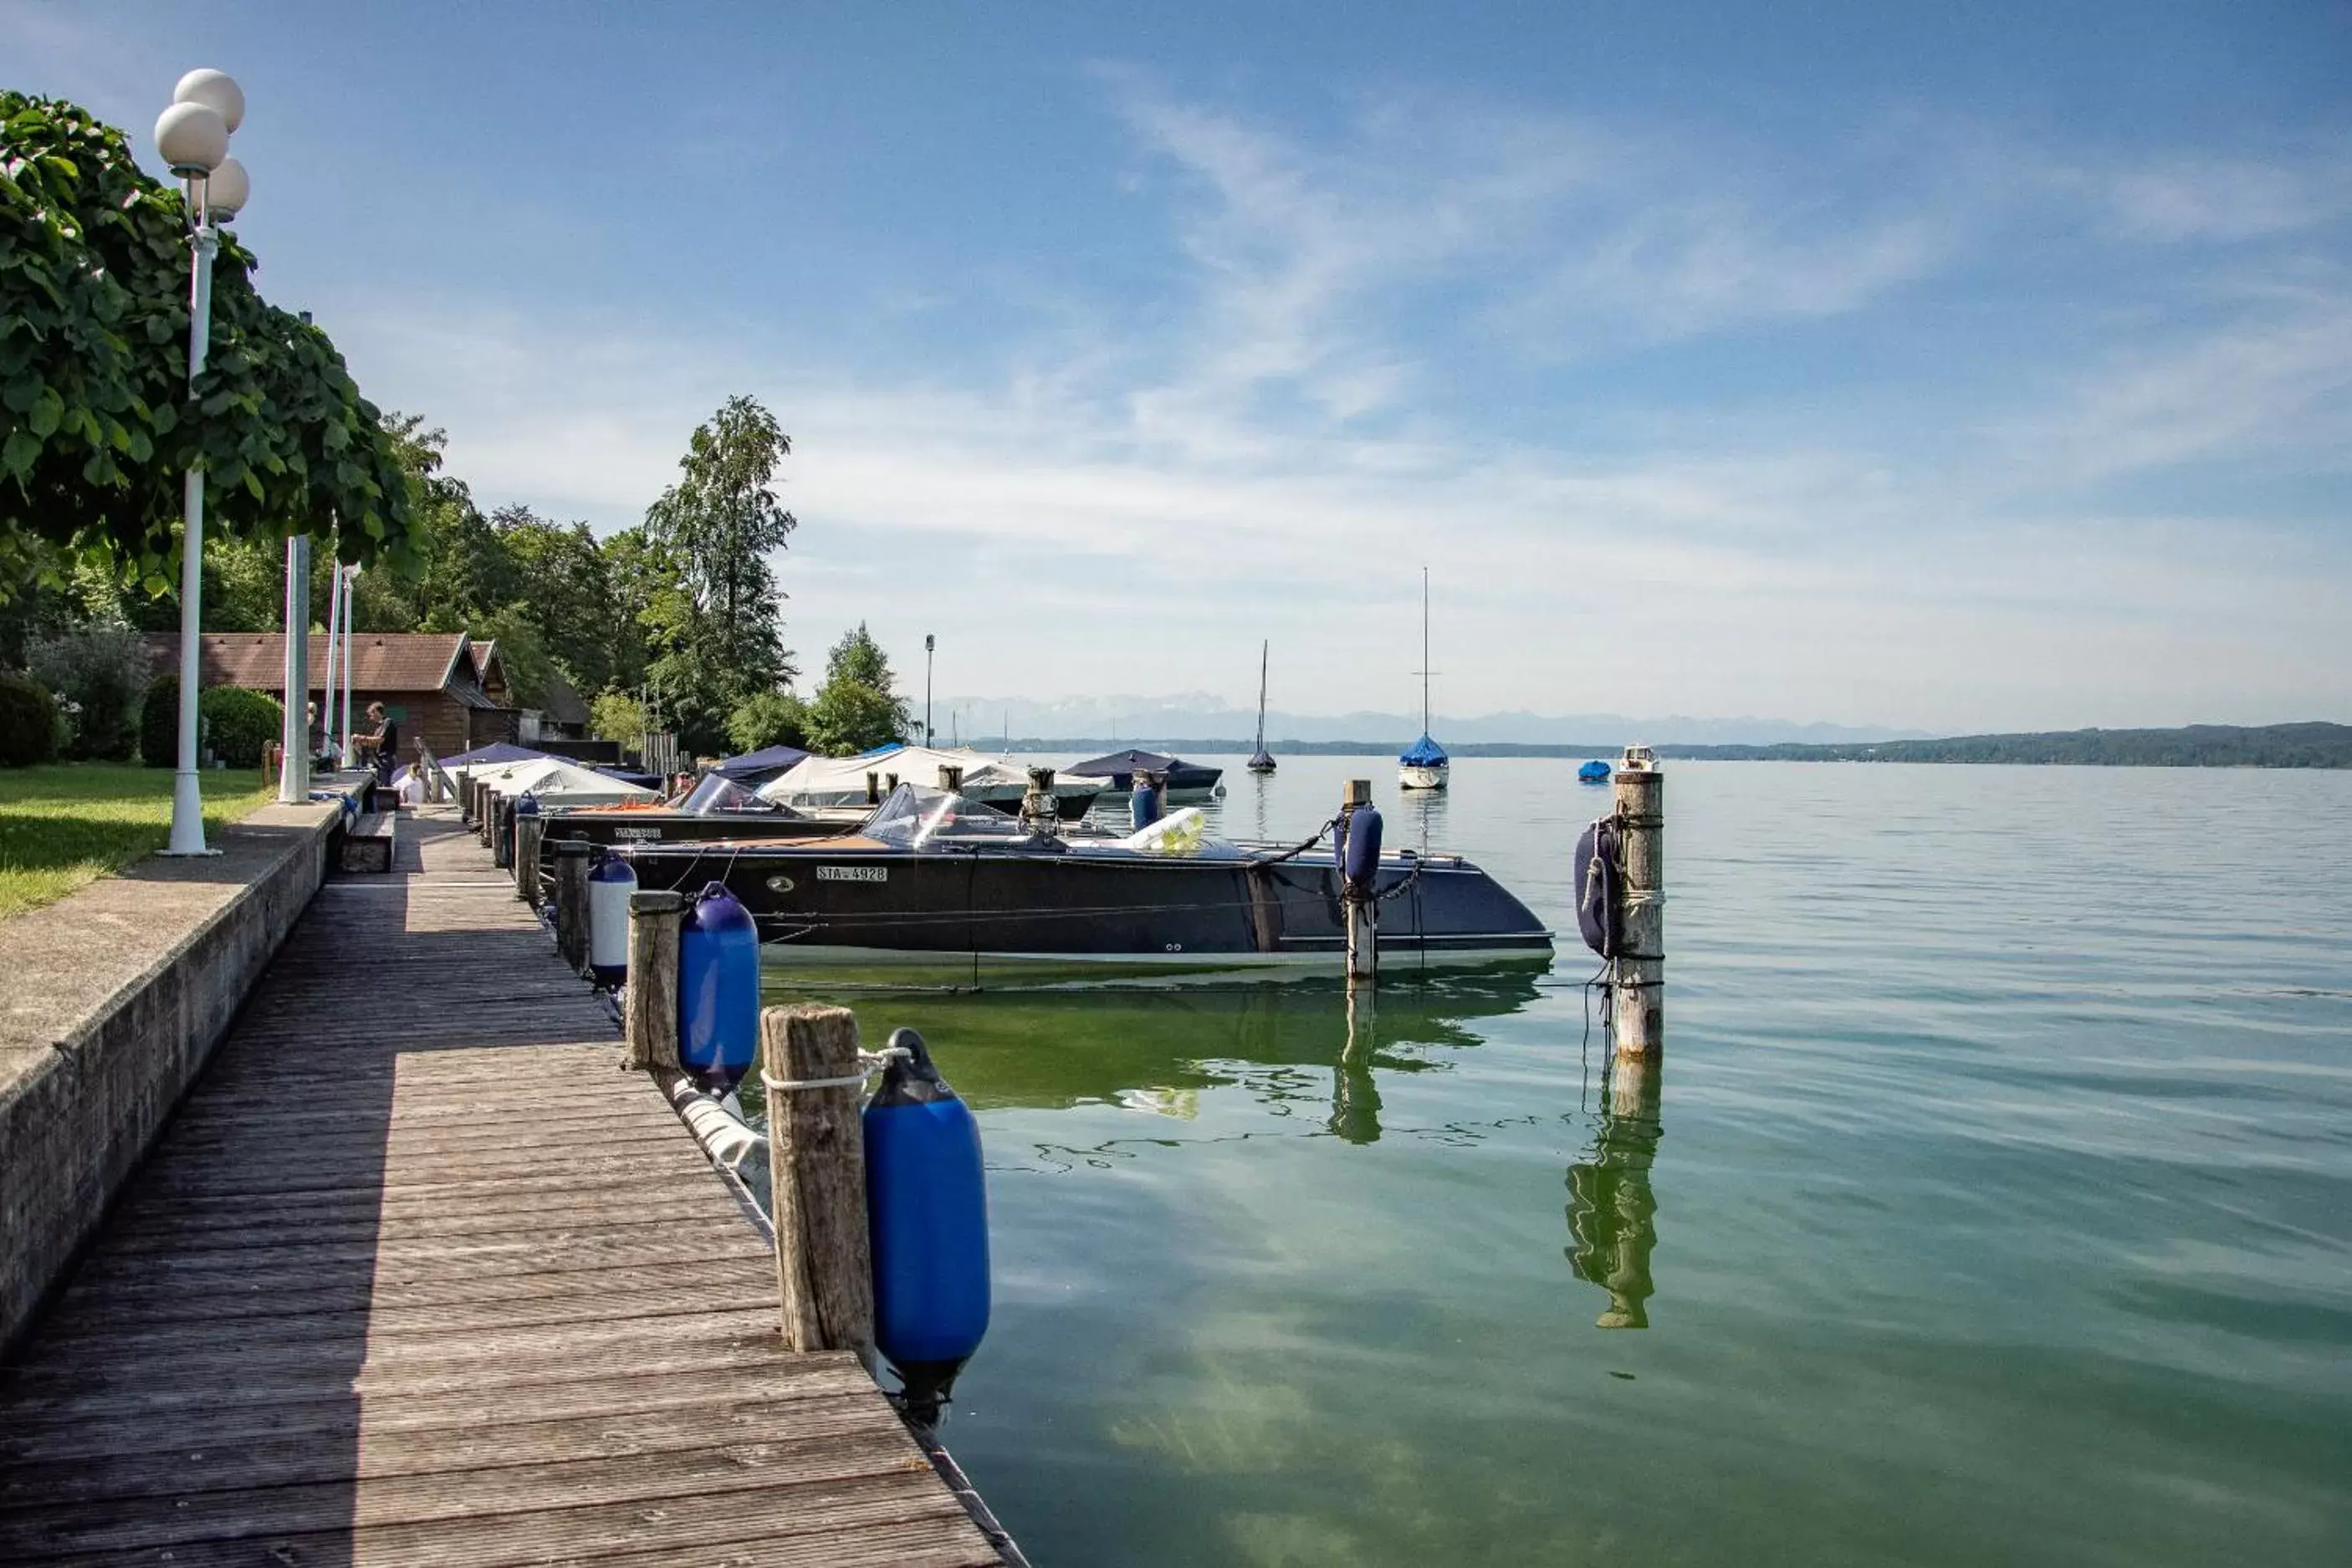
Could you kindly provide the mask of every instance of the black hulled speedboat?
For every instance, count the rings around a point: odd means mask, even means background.
[[[752,913],[769,959],[855,967],[928,964],[959,967],[1137,967],[1160,972],[1338,967],[1345,958],[1340,876],[1328,844],[1288,850],[1209,839],[1198,810],[1186,810],[1125,839],[1083,830],[1046,831],[944,790],[903,784],[857,831],[831,838],[635,843],[619,848],[644,888],[693,892],[719,881]],[[1386,853],[1378,869],[1381,951],[1385,964],[1430,967],[1548,963],[1552,941],[1542,922],[1482,869],[1459,856]]]

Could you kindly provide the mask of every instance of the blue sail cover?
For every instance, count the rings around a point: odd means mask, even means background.
[[[1409,767],[1435,767],[1446,765],[1449,759],[1444,749],[1425,731],[1415,743],[1400,755],[1400,764]]]
[[[763,781],[787,771],[810,755],[806,750],[784,745],[777,745],[722,760],[710,770],[725,778],[746,781]]]

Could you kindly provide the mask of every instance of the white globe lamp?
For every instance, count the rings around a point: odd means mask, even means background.
[[[245,111],[245,98],[237,83],[225,72],[210,68],[199,68],[186,73],[174,87],[173,99],[174,103],[197,103],[212,109],[220,116],[227,131],[233,133],[240,128]]]
[[[157,121],[154,133],[157,151],[174,173],[184,178],[203,177],[226,159],[229,131],[221,113],[206,104],[179,101],[165,110]]]
[[[231,222],[246,205],[250,196],[250,182],[240,161],[232,156],[225,158],[212,172],[207,182],[206,206],[209,215],[216,222]]]

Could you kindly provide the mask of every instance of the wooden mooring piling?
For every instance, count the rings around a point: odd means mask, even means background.
[[[1654,752],[1647,747],[1628,747],[1612,776],[1619,833],[1621,871],[1618,891],[1624,950],[1612,962],[1609,982],[1615,1051],[1621,1057],[1643,1058],[1662,1049],[1664,1040],[1664,778]]]

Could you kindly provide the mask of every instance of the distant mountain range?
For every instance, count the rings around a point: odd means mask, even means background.
[[[2084,730],[1833,744],[1655,744],[1663,758],[1709,760],[2045,764],[2105,766],[2352,768],[2352,726],[2312,722],[2260,727],[2196,726],[2171,729]],[[1613,758],[1620,743],[1592,740],[1581,743],[1448,743],[1454,757]],[[1178,741],[1100,737],[1015,737],[1008,750],[1027,753],[1086,753],[1134,746],[1172,750]],[[1268,741],[1268,749],[1281,755],[1393,756],[1407,741],[1392,738],[1312,742]],[[1182,747],[1198,757],[1245,753],[1251,739],[1224,737],[1182,741]],[[992,747],[1001,743],[988,737],[982,743]]]
[[[1118,695],[1051,701],[999,697],[951,697],[934,700],[933,716],[940,737],[999,745],[1007,737],[1088,737],[1076,745],[1140,746],[1181,743],[1206,750],[1210,742],[1234,743],[1246,752],[1257,724],[1255,710],[1238,710],[1209,693],[1191,693],[1159,698]],[[1638,718],[1614,714],[1551,716],[1509,712],[1475,716],[1439,716],[1432,727],[1450,750],[1497,744],[1614,749],[1629,742],[1668,745],[1856,744],[1928,737],[1929,731],[1800,723],[1773,718]],[[1421,732],[1418,716],[1367,710],[1327,716],[1269,710],[1265,725],[1269,742],[1400,748]]]

